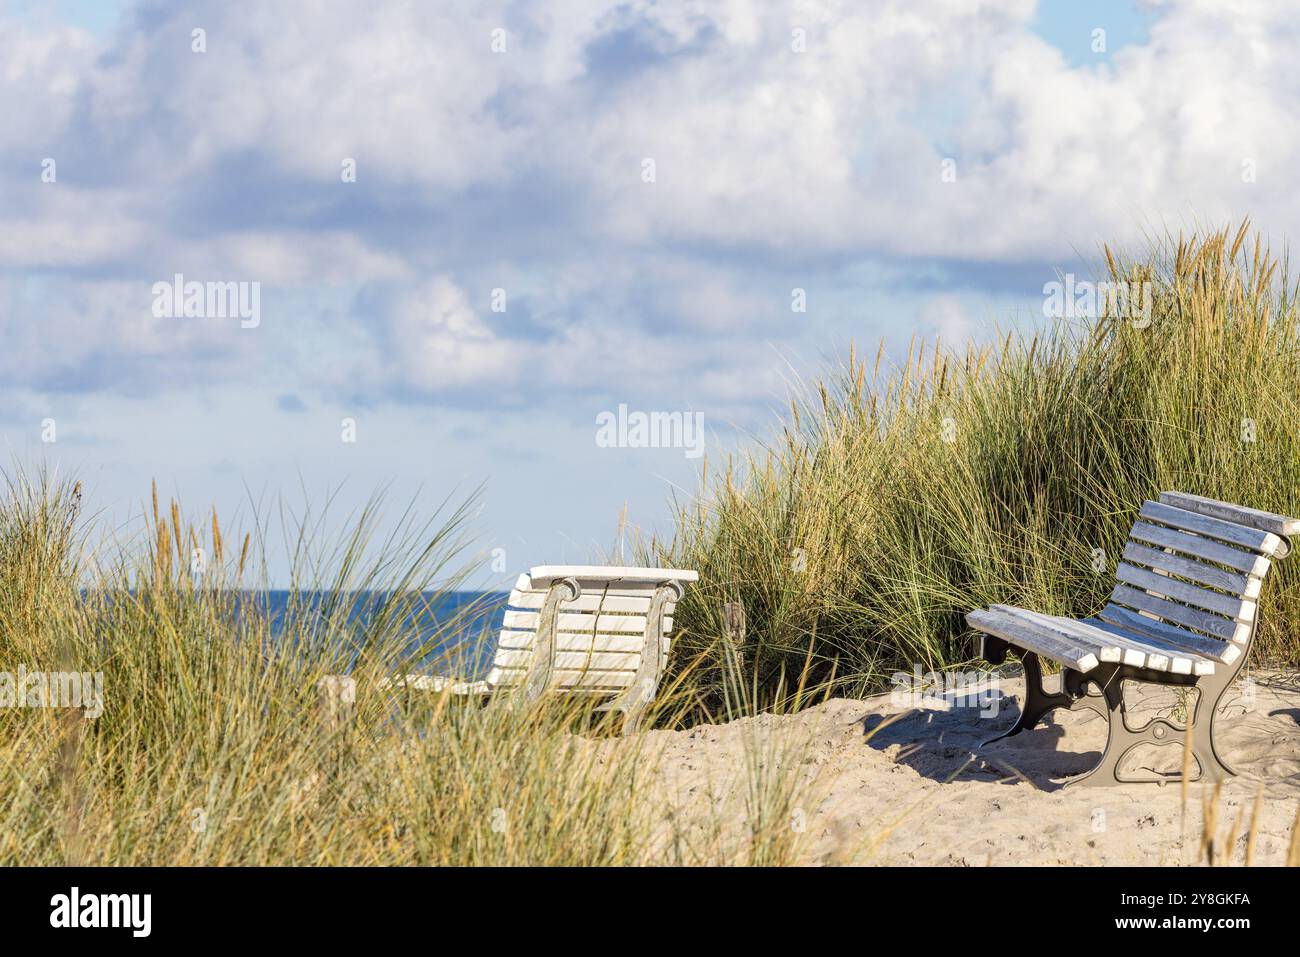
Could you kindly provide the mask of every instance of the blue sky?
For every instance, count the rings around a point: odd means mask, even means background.
[[[155,480],[194,512],[251,513],[251,502],[318,500],[331,489],[344,512],[384,485],[394,500],[426,503],[485,485],[479,544],[504,550],[507,575],[537,563],[598,559],[614,545],[619,513],[643,529],[669,530],[670,502],[696,493],[700,463],[681,448],[604,447],[596,441],[597,416],[618,409],[703,415],[709,461],[772,431],[798,382],[837,361],[851,341],[901,360],[914,334],[955,346],[1042,319],[1042,287],[1060,270],[1087,273],[1102,242],[1141,244],[1148,233],[1249,216],[1281,241],[1296,220],[1296,24],[1269,6],[1189,0],[1137,4],[880,0],[876,3],[418,3],[0,0],[0,335],[0,435],[14,459],[81,475],[106,527],[127,527]],[[154,314],[155,285],[179,274],[193,281],[258,284],[260,321]]]
[[[1033,32],[1060,51],[1073,68],[1091,67],[1110,60],[1116,52],[1130,46],[1140,46],[1148,42],[1150,29],[1157,9],[1156,5],[1135,0],[1093,0],[1084,4],[1073,0],[1040,0],[1030,25]],[[1098,29],[1105,30],[1104,49],[1094,50],[1094,46],[1104,46],[1094,42],[1093,32]]]

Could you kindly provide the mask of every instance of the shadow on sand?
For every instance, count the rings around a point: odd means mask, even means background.
[[[1019,713],[1019,694],[1002,692],[984,710],[972,707],[903,710],[896,714],[868,713],[861,721],[865,743],[928,779],[943,783],[954,781],[1012,784],[1024,780],[1043,792],[1061,791],[1072,777],[1089,771],[1099,762],[1107,739],[1107,723],[1092,711],[1052,711],[1035,728],[993,741],[1013,724]],[[1285,685],[1259,686],[1260,704],[1246,708],[1240,696],[1229,698],[1219,716],[1215,735],[1242,778],[1292,786],[1300,785],[1300,707],[1290,706],[1299,692]],[[1136,752],[1129,771],[1167,773],[1180,771],[1182,748],[1175,738],[1169,744]],[[1134,727],[1158,715],[1169,715],[1171,701],[1161,700],[1160,690],[1135,685],[1135,696],[1128,701]]]
[[[1087,772],[1099,762],[1106,737],[1105,723],[1091,712],[1050,713],[1033,729],[980,746],[1006,731],[1018,717],[1018,699],[1005,694],[988,715],[969,707],[949,710],[913,710],[894,715],[868,714],[861,721],[866,744],[880,751],[895,749],[894,762],[910,767],[923,777],[940,782],[969,781],[1010,784],[1026,781],[1043,791],[1059,791],[1070,777]],[[1063,718],[1070,723],[1068,728],[1058,721]]]

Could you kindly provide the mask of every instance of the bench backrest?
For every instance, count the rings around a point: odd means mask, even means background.
[[[678,581],[693,580],[696,574],[663,569],[663,577],[650,577],[645,569],[628,569],[629,577],[618,577],[616,568],[547,566],[536,568],[518,578],[510,595],[498,646],[487,682],[493,686],[512,687],[523,683],[532,664],[543,608],[553,585],[577,584],[578,595],[564,589],[557,614],[553,665],[549,686],[566,692],[608,695],[631,686],[642,666],[643,651],[655,645],[648,642],[647,630],[658,617],[657,642],[661,662],[667,662],[675,606],[683,591]],[[667,589],[658,615],[653,614],[652,604],[658,591]]]
[[[1097,617],[1114,625],[1230,661],[1244,655],[1253,634],[1262,582],[1273,560],[1285,556],[1290,550],[1289,536],[1300,530],[1300,520],[1179,492],[1163,492],[1158,502],[1145,501],[1117,566],[1116,583],[1109,602]],[[1240,646],[1241,654],[1224,648],[1225,642]]]

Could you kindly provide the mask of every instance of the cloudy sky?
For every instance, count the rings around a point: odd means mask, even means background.
[[[332,489],[348,507],[383,485],[428,504],[486,482],[480,544],[504,550],[509,573],[535,563],[588,560],[613,547],[619,511],[647,529],[667,526],[669,498],[693,493],[700,464],[682,449],[608,448],[596,443],[597,416],[618,409],[703,413],[710,459],[770,428],[792,381],[836,360],[852,339],[871,352],[882,336],[897,357],[914,333],[953,343],[1042,319],[1042,287],[1060,270],[1086,272],[1102,241],[1141,243],[1145,234],[1250,216],[1280,241],[1296,233],[1300,166],[1298,24],[1279,4],[1197,0],[1146,3],[940,0],[725,2],[214,0],[0,0],[0,432],[11,460],[78,473],[107,521],[122,522],[147,499],[150,478],[196,513],[214,502],[225,515],[278,495],[317,497]],[[155,283],[185,281],[258,283],[261,310],[255,328],[232,318],[157,315]]]

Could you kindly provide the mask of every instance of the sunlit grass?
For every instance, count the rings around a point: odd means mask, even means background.
[[[235,534],[211,514],[190,523],[177,503],[151,503],[135,548],[111,543],[90,552],[78,527],[79,487],[19,473],[0,508],[0,668],[103,673],[104,713],[93,720],[72,708],[14,707],[0,712],[0,863],[119,865],[417,864],[582,865],[791,862],[794,846],[779,815],[797,788],[772,769],[776,747],[755,755],[742,808],[658,801],[654,736],[626,736],[588,700],[553,698],[530,708],[506,694],[483,702],[383,687],[383,678],[409,671],[479,610],[471,606],[450,614],[444,598],[462,585],[472,564],[465,528],[474,501],[445,506],[427,523],[406,514],[393,533],[377,537],[380,502],[366,509],[340,541],[321,538],[321,515],[298,516],[287,538],[294,560],[287,610],[276,629],[255,596],[267,529]],[[344,674],[355,680],[355,702],[325,707],[321,679]],[[679,683],[665,686],[654,711],[661,724],[681,717]],[[727,822],[686,845],[671,841],[686,825],[726,814]],[[736,834],[748,807],[762,820],[749,833]],[[410,648],[411,633],[426,635],[424,647]],[[352,614],[358,602],[367,602],[367,616]]]
[[[1036,337],[1013,333],[991,346],[916,343],[901,370],[851,354],[838,374],[808,385],[792,404],[783,433],[766,448],[734,457],[705,478],[701,497],[680,509],[674,540],[647,546],[669,564],[699,569],[702,578],[678,610],[684,661],[696,660],[694,686],[701,700],[720,700],[725,660],[716,609],[723,600],[743,602],[750,623],[743,653],[757,697],[776,700],[807,664],[813,681],[833,681],[842,692],[882,689],[895,669],[942,670],[971,656],[964,612],[999,601],[1069,615],[1091,615],[1104,603],[1126,532],[1143,500],[1174,488],[1292,515],[1300,513],[1300,346],[1294,290],[1284,264],[1243,226],[1188,240],[1169,240],[1136,259],[1106,250],[1111,279],[1152,283],[1150,324],[1124,317],[1066,320]],[[1281,561],[1266,586],[1255,660],[1300,662],[1300,566]]]
[[[383,688],[383,678],[415,668],[477,609],[450,614],[446,596],[462,587],[473,564],[467,522],[474,502],[446,503],[426,522],[407,509],[389,526],[377,499],[338,537],[325,536],[324,509],[277,516],[284,549],[292,558],[287,613],[276,629],[251,595],[266,587],[267,525],[227,529],[211,511],[191,519],[177,503],[150,502],[140,526],[91,549],[78,485],[15,472],[0,506],[0,667],[104,673],[105,711],[93,721],[70,709],[14,708],[0,712],[0,864],[786,864],[806,861],[819,787],[804,768],[809,741],[753,716],[795,710],[836,693],[882,690],[893,670],[945,670],[969,658],[965,611],[998,601],[1080,616],[1103,603],[1124,536],[1142,500],[1170,487],[1285,513],[1300,513],[1300,343],[1287,269],[1242,228],[1161,246],[1135,261],[1107,252],[1112,277],[1155,284],[1150,325],[1117,319],[1062,324],[1046,334],[958,352],[918,344],[901,371],[850,354],[842,370],[793,401],[787,426],[772,447],[733,460],[704,480],[705,494],[680,511],[673,541],[644,543],[639,559],[701,572],[677,610],[674,652],[649,725],[664,728],[741,718],[739,759],[706,799],[670,794],[656,767],[665,735],[622,735],[589,701],[554,698],[529,709],[507,695],[481,702]],[[1300,573],[1294,559],[1279,563],[1265,590],[1255,659],[1300,662]],[[321,680],[335,674],[356,679],[356,701],[331,721],[322,713]],[[741,602],[747,622],[744,638],[726,639],[722,603]],[[422,649],[408,646],[414,630],[430,636]],[[1231,832],[1255,834],[1254,817]]]

